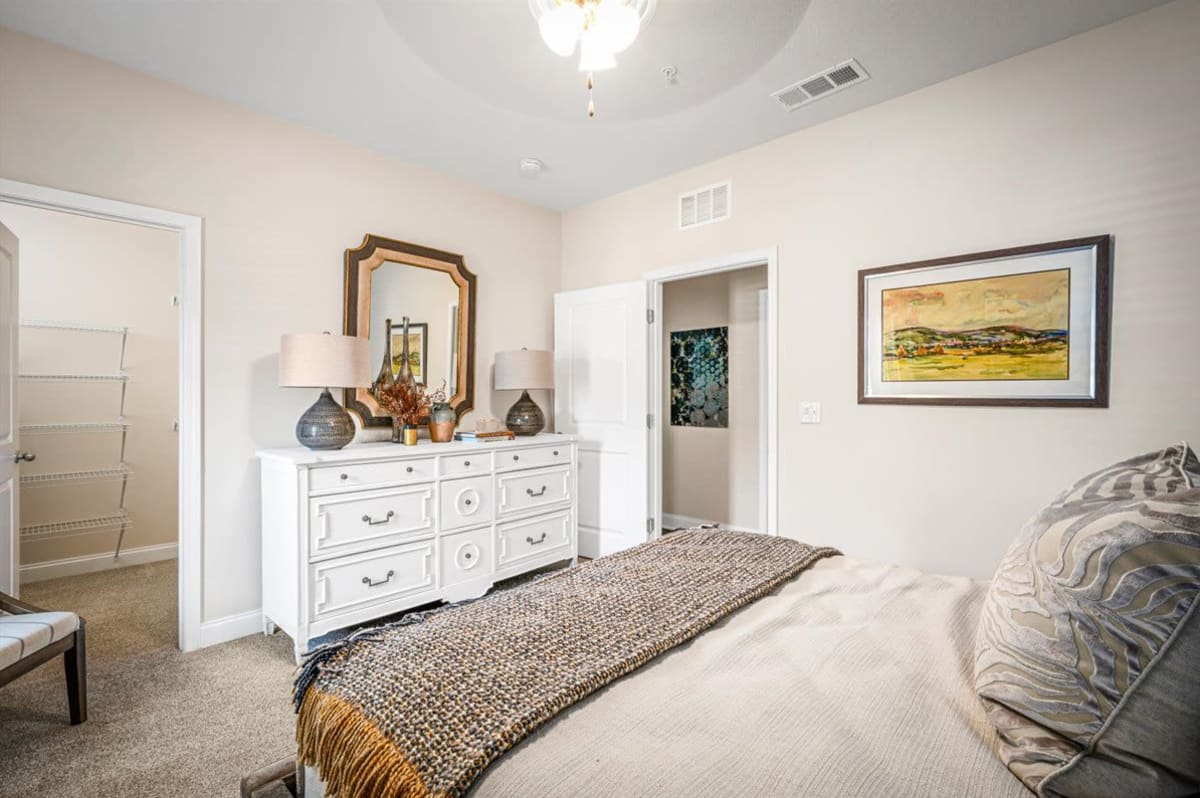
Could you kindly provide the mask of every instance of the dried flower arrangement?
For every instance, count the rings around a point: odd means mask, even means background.
[[[381,407],[400,425],[416,425],[428,417],[431,406],[445,402],[447,397],[445,383],[437,390],[427,393],[425,387],[412,381],[398,381],[390,385],[382,385],[375,390],[374,394]]]
[[[380,387],[376,393],[376,398],[380,405],[399,425],[416,425],[428,415],[431,397],[426,395],[423,386],[411,381],[402,381],[389,385]]]

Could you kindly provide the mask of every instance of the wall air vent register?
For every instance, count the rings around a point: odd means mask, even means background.
[[[851,59],[772,93],[772,97],[788,110],[793,110],[807,105],[819,99],[833,94],[839,91],[867,80],[870,76],[856,60]]]
[[[678,210],[679,229],[683,230],[702,225],[727,219],[731,214],[731,182],[726,181],[679,195]]]

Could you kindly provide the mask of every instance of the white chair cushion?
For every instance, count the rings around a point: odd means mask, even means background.
[[[70,612],[43,612],[17,615],[0,614],[0,670],[6,668],[20,660],[54,643],[75,632],[78,627],[78,615]]]

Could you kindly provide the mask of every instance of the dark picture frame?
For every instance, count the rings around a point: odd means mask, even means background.
[[[858,403],[907,405],[1106,408],[1109,400],[1113,249],[1112,235],[1099,235],[953,256],[860,270],[858,276]],[[907,291],[1024,277],[1068,269],[1068,327],[1063,330],[1031,330],[1011,325],[979,323],[978,328],[946,332],[921,325],[920,313],[914,313],[913,326],[897,332],[894,324],[885,335],[885,292]],[[894,369],[898,335],[915,329],[932,336],[947,336],[960,350],[949,350],[966,363],[976,355],[1017,358],[1044,353],[1036,348],[1063,349],[1063,379],[979,376],[981,369],[972,369],[975,376],[959,380],[940,375],[926,380],[885,379],[882,375]],[[1005,343],[977,344],[970,340],[997,330],[988,341],[1002,340],[1007,329],[1029,334],[1019,343],[1025,349],[1014,354],[1004,351]],[[939,368],[948,355],[939,345],[936,352],[928,355],[931,369]],[[1086,347],[1071,348],[1077,338],[1086,342]],[[953,301],[943,292],[939,293],[940,302]],[[912,354],[900,349],[900,357],[913,358]],[[1079,373],[1079,364],[1086,365],[1086,374]],[[973,267],[981,276],[971,277]],[[1086,328],[1077,320],[1087,318]],[[1087,390],[1078,388],[1086,380]],[[984,346],[984,352],[971,346]]]

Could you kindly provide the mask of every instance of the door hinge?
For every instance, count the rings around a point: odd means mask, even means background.
[[[654,428],[654,415],[651,413],[647,413],[646,420],[648,430]]]
[[[652,517],[647,518],[646,530],[648,534],[653,533],[654,529],[654,523],[655,519]]]
[[[647,308],[646,313],[647,324],[653,324],[655,319],[655,313],[653,308]]]

